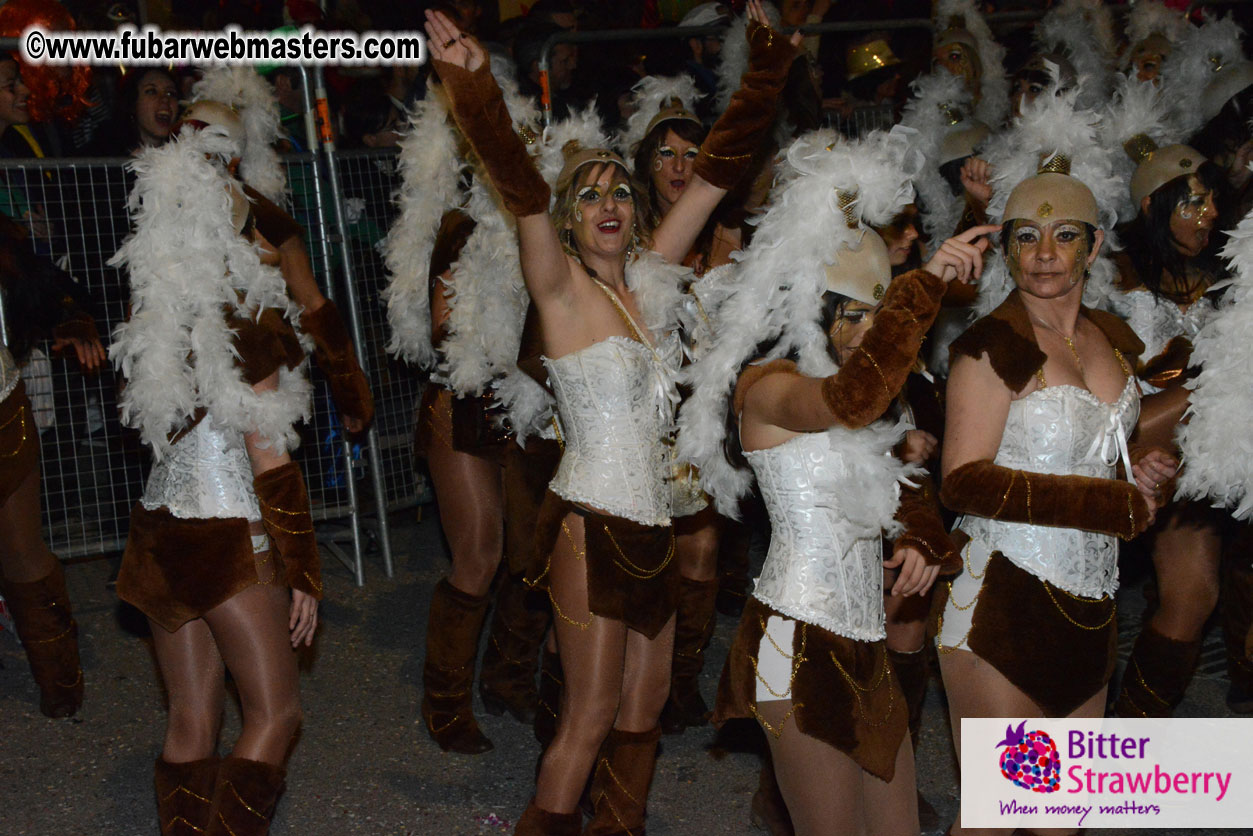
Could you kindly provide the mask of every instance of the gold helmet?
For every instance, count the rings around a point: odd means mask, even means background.
[[[846,67],[847,71],[846,76],[847,80],[851,81],[883,68],[897,65],[901,63],[900,59],[894,55],[888,42],[884,39],[880,38],[850,47],[847,54]]]
[[[1144,199],[1175,178],[1193,173],[1207,158],[1191,147],[1180,144],[1170,145],[1159,148],[1149,139],[1143,135],[1138,135],[1123,145],[1128,153],[1138,164],[1131,179],[1130,190],[1134,206],[1139,209]]]
[[[1045,159],[1037,174],[1022,181],[1010,192],[1001,221],[1025,220],[1045,226],[1059,220],[1081,221],[1095,227],[1101,227],[1100,213],[1096,200],[1091,191],[1083,182],[1069,174],[1070,162],[1064,155],[1054,154]]]

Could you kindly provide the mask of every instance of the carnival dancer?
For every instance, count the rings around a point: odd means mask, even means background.
[[[295,647],[313,642],[322,584],[310,506],[301,470],[288,453],[298,440],[292,424],[308,415],[310,398],[303,348],[294,326],[300,310],[288,298],[274,248],[257,232],[249,200],[230,173],[238,163],[245,133],[238,114],[222,104],[203,102],[174,142],[144,150],[131,164],[138,178],[131,199],[137,227],[111,262],[129,269],[132,316],[115,330],[110,356],[127,381],[120,403],[123,424],[138,428],[155,459],[143,496],[132,512],[130,533],[117,584],[119,596],[148,615],[159,669],[170,701],[164,747],[154,769],[162,833],[264,834],[285,781],[284,761],[301,720]],[[229,756],[218,758],[217,741],[228,669],[242,698],[243,726]]]
[[[480,167],[466,189],[462,171],[475,160],[458,150],[465,144],[454,126],[442,88],[433,85],[429,96],[415,107],[401,149],[400,215],[388,237],[385,253],[391,280],[385,296],[393,332],[392,351],[433,371],[419,406],[416,452],[426,459],[439,503],[440,520],[451,550],[453,570],[434,588],[427,628],[421,712],[429,735],[444,750],[476,755],[493,747],[474,719],[471,696],[479,638],[488,607],[490,588],[506,549],[512,556],[496,592],[496,611],[480,684],[485,707],[493,714],[509,713],[528,724],[536,715],[536,658],[549,621],[546,601],[536,608],[522,579],[527,567],[512,555],[529,554],[538,504],[526,508],[526,471],[535,467],[536,447],[556,443],[537,438],[551,417],[551,398],[516,366],[529,299],[522,281],[514,223]],[[512,119],[529,143],[534,144],[538,113],[501,66],[496,70]]]
[[[949,586],[938,638],[941,668],[960,757],[960,718],[1018,716],[1101,717],[1116,655],[1117,538],[1130,539],[1145,529],[1163,500],[1157,484],[1173,475],[1174,463],[1158,450],[1133,463],[1125,445],[1138,414],[1139,396],[1133,367],[1143,345],[1118,317],[1083,306],[1085,291],[1098,297],[1112,269],[1099,258],[1107,227],[1113,226],[1116,180],[1109,154],[1096,140],[1097,114],[1075,107],[1076,90],[1057,95],[1055,87],[1034,101],[989,154],[995,172],[992,216],[1002,218],[1002,257],[985,271],[979,305],[994,308],[952,344],[940,500],[962,516],[958,529],[969,539],[963,550],[965,570]],[[1016,625],[1031,624],[1032,642],[1018,642]],[[963,833],[959,818],[951,832]]]
[[[889,454],[907,429],[893,417],[879,422],[898,395],[950,279],[973,280],[980,272],[983,227],[944,243],[924,268],[891,279],[888,248],[866,222],[887,224],[909,201],[914,165],[905,132],[879,133],[851,143],[826,130],[804,135],[788,149],[784,171],[741,265],[741,284],[721,309],[718,341],[690,371],[695,391],[680,415],[680,454],[700,467],[704,483],[720,508],[731,512],[752,478],[722,452],[741,449],[762,492],[771,524],[771,544],[724,669],[714,720],[755,717],[767,734],[776,776],[797,834],[826,833],[834,820],[858,832],[901,833],[918,831],[912,747],[907,738],[907,709],[884,642],[883,566],[900,569],[893,595],[923,594],[943,569],[956,570],[955,554],[928,538],[946,539],[933,498],[929,515],[920,493],[902,496],[897,481],[922,472]],[[893,555],[885,564],[880,539],[885,530],[896,540]]]
[[[480,46],[437,13],[427,13],[429,44],[455,118],[517,222],[524,280],[538,316],[548,378],[555,393],[564,452],[540,515],[535,547],[548,563],[536,582],[547,586],[564,670],[564,688],[556,737],[543,756],[535,797],[518,823],[517,833],[578,833],[583,827],[577,801],[595,765],[591,796],[596,811],[587,833],[641,832],[660,730],[656,722],[668,694],[676,596],[667,438],[677,393],[677,318],[686,271],[677,266],[724,193],[739,180],[772,114],[799,36],[787,41],[762,23],[764,14],[756,1],[750,4],[752,59],[740,90],[703,145],[694,180],[653,234],[640,223],[628,167],[605,143],[552,141],[564,158],[550,215],[549,189],[514,132]]]
[[[1004,66],[1005,48],[996,41],[986,21],[973,0],[941,0],[936,6],[936,34],[933,40],[933,57],[936,67],[961,79],[970,93],[973,117],[985,125],[998,128],[1005,122],[1009,106],[1009,81]]]
[[[1130,9],[1125,22],[1125,31],[1127,46],[1122,57],[1123,69],[1140,81],[1157,83],[1161,75],[1163,64],[1170,56],[1175,44],[1190,28],[1186,17],[1180,10],[1168,7],[1162,0],[1140,0]]]

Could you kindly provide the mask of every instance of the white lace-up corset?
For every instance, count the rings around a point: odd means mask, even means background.
[[[140,503],[149,510],[165,507],[174,517],[195,519],[212,518],[243,518],[253,522],[261,520],[259,504],[253,488],[253,474],[241,433],[215,428],[209,418],[204,418],[175,444],[153,467]]]
[[[1011,403],[1001,443],[994,461],[998,465],[1031,473],[1115,478],[1115,466],[1121,457],[1129,473],[1130,467],[1126,452],[1126,438],[1139,416],[1139,397],[1134,380],[1129,378],[1116,404],[1106,404],[1085,389],[1069,385],[1045,386]],[[1115,536],[1077,529],[1003,521],[967,515],[958,523],[961,529],[1027,571],[1072,594],[1094,599],[1115,593],[1118,584],[1117,545]]]
[[[646,525],[670,525],[672,503],[670,442],[677,393],[674,367],[661,359],[677,352],[677,339],[668,342],[664,356],[639,341],[614,335],[585,348],[556,359],[543,358],[556,402],[564,448],[556,474],[549,486],[558,496]]]
[[[844,476],[843,488],[852,492],[858,489],[843,472],[833,472],[841,463],[832,453],[827,433],[804,433],[774,447],[744,453],[754,472],[772,525],[770,544],[760,577],[756,581],[752,596],[783,614],[856,640],[875,641],[885,637],[882,591],[883,570],[881,536],[857,537],[838,511],[838,493],[828,487]]]
[[[20,371],[11,353],[6,346],[0,344],[0,401],[4,400],[14,391],[20,378]]]
[[[1146,360],[1154,358],[1162,353],[1171,339],[1180,336],[1193,340],[1215,310],[1211,297],[1203,296],[1182,312],[1176,303],[1166,300],[1158,300],[1149,290],[1137,289],[1128,292],[1112,294],[1110,308],[1125,320],[1145,345],[1145,350],[1140,356]],[[1142,382],[1142,388],[1147,395],[1161,390],[1150,384]]]

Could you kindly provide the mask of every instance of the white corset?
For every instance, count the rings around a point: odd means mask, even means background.
[[[214,428],[210,418],[206,417],[174,444],[167,454],[154,464],[141,500],[142,505],[149,510],[165,507],[174,517],[195,519],[212,518],[243,518],[255,523],[261,519],[259,504],[253,488],[253,474],[241,432]]]
[[[1145,360],[1153,359],[1162,353],[1171,339],[1180,336],[1193,340],[1215,310],[1214,302],[1209,296],[1203,296],[1182,312],[1176,303],[1164,299],[1159,300],[1147,289],[1137,289],[1128,292],[1111,294],[1110,303],[1111,310],[1126,320],[1128,324],[1145,345],[1145,350],[1141,356]],[[1157,393],[1160,389],[1142,381],[1142,388],[1146,394]]]
[[[1119,458],[1130,472],[1125,454],[1126,436],[1139,417],[1139,398],[1134,380],[1129,378],[1116,404],[1108,405],[1083,388],[1067,385],[1047,386],[1011,403],[1002,440],[994,461],[997,465],[1033,473],[1113,478]],[[1078,529],[1002,521],[967,515],[959,523],[959,527],[990,550],[998,550],[1013,563],[1036,576],[1072,594],[1095,599],[1115,593],[1118,584],[1117,545],[1115,536]]]
[[[614,336],[556,359],[543,358],[556,402],[564,448],[557,471],[549,486],[558,496],[646,525],[670,525],[672,501],[670,443],[676,395],[674,370],[646,345],[626,337]]]
[[[6,346],[0,343],[0,401],[6,399],[15,389],[20,379],[20,371],[11,353]]]
[[[839,497],[843,491],[857,491],[838,457],[832,453],[828,433],[804,433],[776,446],[744,453],[754,472],[769,515],[771,534],[769,549],[752,595],[780,613],[856,640],[875,641],[885,637],[882,592],[883,569],[881,535],[859,536],[840,512]]]

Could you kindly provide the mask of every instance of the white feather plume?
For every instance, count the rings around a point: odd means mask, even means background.
[[[1178,484],[1178,496],[1210,500],[1215,507],[1227,507],[1239,521],[1253,517],[1253,440],[1248,431],[1248,416],[1253,413],[1253,387],[1249,383],[1249,371],[1253,363],[1253,281],[1253,213],[1248,214],[1231,234],[1222,254],[1230,263],[1232,278],[1221,306],[1196,335],[1191,362],[1201,367],[1200,375],[1188,384],[1192,390],[1187,421],[1178,427],[1176,437],[1182,452],[1182,464]]]
[[[1160,147],[1181,142],[1184,138],[1182,130],[1171,118],[1171,112],[1161,88],[1151,82],[1140,81],[1134,76],[1120,76],[1114,97],[1103,116],[1101,127],[1103,141],[1115,151],[1113,158],[1117,177],[1125,183],[1118,211],[1120,219],[1125,222],[1135,218],[1140,208],[1132,205],[1129,185],[1138,163],[1125,153],[1117,154],[1127,142],[1138,135],[1146,136]]]
[[[910,146],[912,131],[898,127],[890,133],[874,132],[858,142],[847,141],[832,130],[815,131],[798,138],[789,148],[765,215],[761,218],[750,246],[738,255],[740,284],[718,313],[719,341],[687,371],[692,393],[680,412],[679,457],[700,467],[702,483],[722,514],[735,515],[738,498],[749,489],[751,475],[732,466],[723,453],[730,396],[739,372],[763,341],[778,339],[766,360],[796,352],[801,373],[820,377],[836,371],[825,349],[827,338],[819,323],[820,300],[826,288],[825,265],[838,263],[840,249],[857,246],[866,227],[848,228],[839,201],[839,193],[858,195],[851,207],[863,224],[883,225],[914,197],[910,180],[921,162]]]
[[[923,165],[914,183],[917,193],[923,229],[932,246],[936,246],[954,232],[964,206],[964,197],[954,195],[940,171],[940,155],[943,138],[951,131],[970,127],[969,119],[964,119],[956,125],[952,125],[952,114],[969,114],[972,96],[962,79],[942,69],[918,78],[912,85],[914,94],[904,110],[900,124],[915,130],[915,148],[922,155]]]
[[[1036,26],[1034,33],[1036,42],[1041,51],[1062,53],[1073,65],[1078,76],[1079,102],[1083,107],[1100,108],[1106,104],[1113,86],[1117,41],[1114,33],[1111,14],[1101,0],[1063,0],[1060,4],[1052,8]]]
[[[401,183],[394,197],[400,211],[383,244],[384,261],[389,275],[389,284],[382,294],[392,334],[387,351],[423,368],[431,368],[437,360],[431,341],[431,321],[429,299],[429,266],[439,225],[444,214],[461,202],[459,180],[463,165],[457,152],[457,137],[442,91],[433,85],[426,99],[415,104],[409,115],[407,131],[400,141],[399,168]]]
[[[1242,43],[1243,31],[1230,15],[1222,18],[1208,20],[1199,27],[1189,27],[1175,45],[1169,57],[1164,61],[1161,73],[1166,99],[1174,107],[1174,118],[1186,136],[1191,137],[1204,126],[1204,116],[1201,109],[1202,93],[1213,78],[1216,69],[1245,61]]]
[[[686,111],[693,112],[701,95],[693,79],[685,74],[667,77],[657,76],[646,76],[633,86],[632,105],[634,109],[617,141],[617,145],[625,157],[633,156],[640,142],[644,139],[649,123],[671,100],[678,99]]]
[[[608,149],[612,147],[611,141],[602,124],[594,102],[581,111],[572,111],[568,118],[549,126],[545,131],[541,143],[538,165],[541,176],[553,188],[565,164],[565,149],[568,143],[575,142],[581,149]],[[554,187],[552,198],[554,202],[559,198]]]
[[[958,17],[963,20],[963,28],[973,36],[976,42],[976,49],[981,67],[980,88],[980,100],[975,107],[973,115],[976,119],[994,128],[1003,124],[1008,114],[1010,95],[1010,81],[1005,69],[1006,50],[996,39],[974,0],[939,0],[936,6],[937,31],[946,28],[951,18]]]
[[[240,114],[246,138],[240,165],[240,175],[243,180],[277,205],[283,206],[287,203],[286,178],[274,146],[281,134],[279,107],[273,87],[249,65],[218,65],[209,69],[193,88],[193,101],[212,100],[235,108]]]
[[[733,19],[724,34],[717,73],[716,108],[719,113],[725,111],[733,94],[739,89],[742,76],[748,67],[749,59],[749,46],[747,38],[747,28],[749,20],[746,14]],[[768,20],[773,27],[779,27],[781,18],[776,6],[769,2],[762,2]]]
[[[227,172],[205,156],[221,154],[228,142],[218,127],[198,131],[186,130],[173,142],[143,150],[129,165],[137,176],[129,201],[136,228],[108,263],[128,268],[131,288],[131,318],[115,328],[109,358],[129,381],[119,401],[123,424],[138,428],[158,459],[169,449],[169,435],[183,428],[201,407],[216,425],[243,433],[258,432],[280,453],[299,443],[293,424],[309,415],[311,389],[303,365],[295,371],[282,370],[277,390],[258,394],[243,380],[224,311],[255,319],[264,307],[281,310],[295,328],[299,314],[276,267],[262,265],[256,247],[234,232]]]
[[[1173,44],[1190,29],[1186,16],[1177,11],[1168,7],[1161,0],[1137,0],[1127,15],[1125,28],[1128,44],[1133,47],[1153,34],[1160,34]],[[1127,60],[1131,57],[1128,49]]]
[[[900,487],[926,472],[920,465],[906,463],[892,454],[892,450],[903,438],[910,425],[903,421],[880,420],[858,430],[835,426],[825,432],[832,455],[829,468],[824,468],[824,472],[831,475],[830,483],[822,484],[817,479],[815,486],[821,496],[834,498],[841,516],[850,526],[855,537],[862,538],[881,533],[890,538],[898,536],[904,528],[894,517],[899,506]]]

